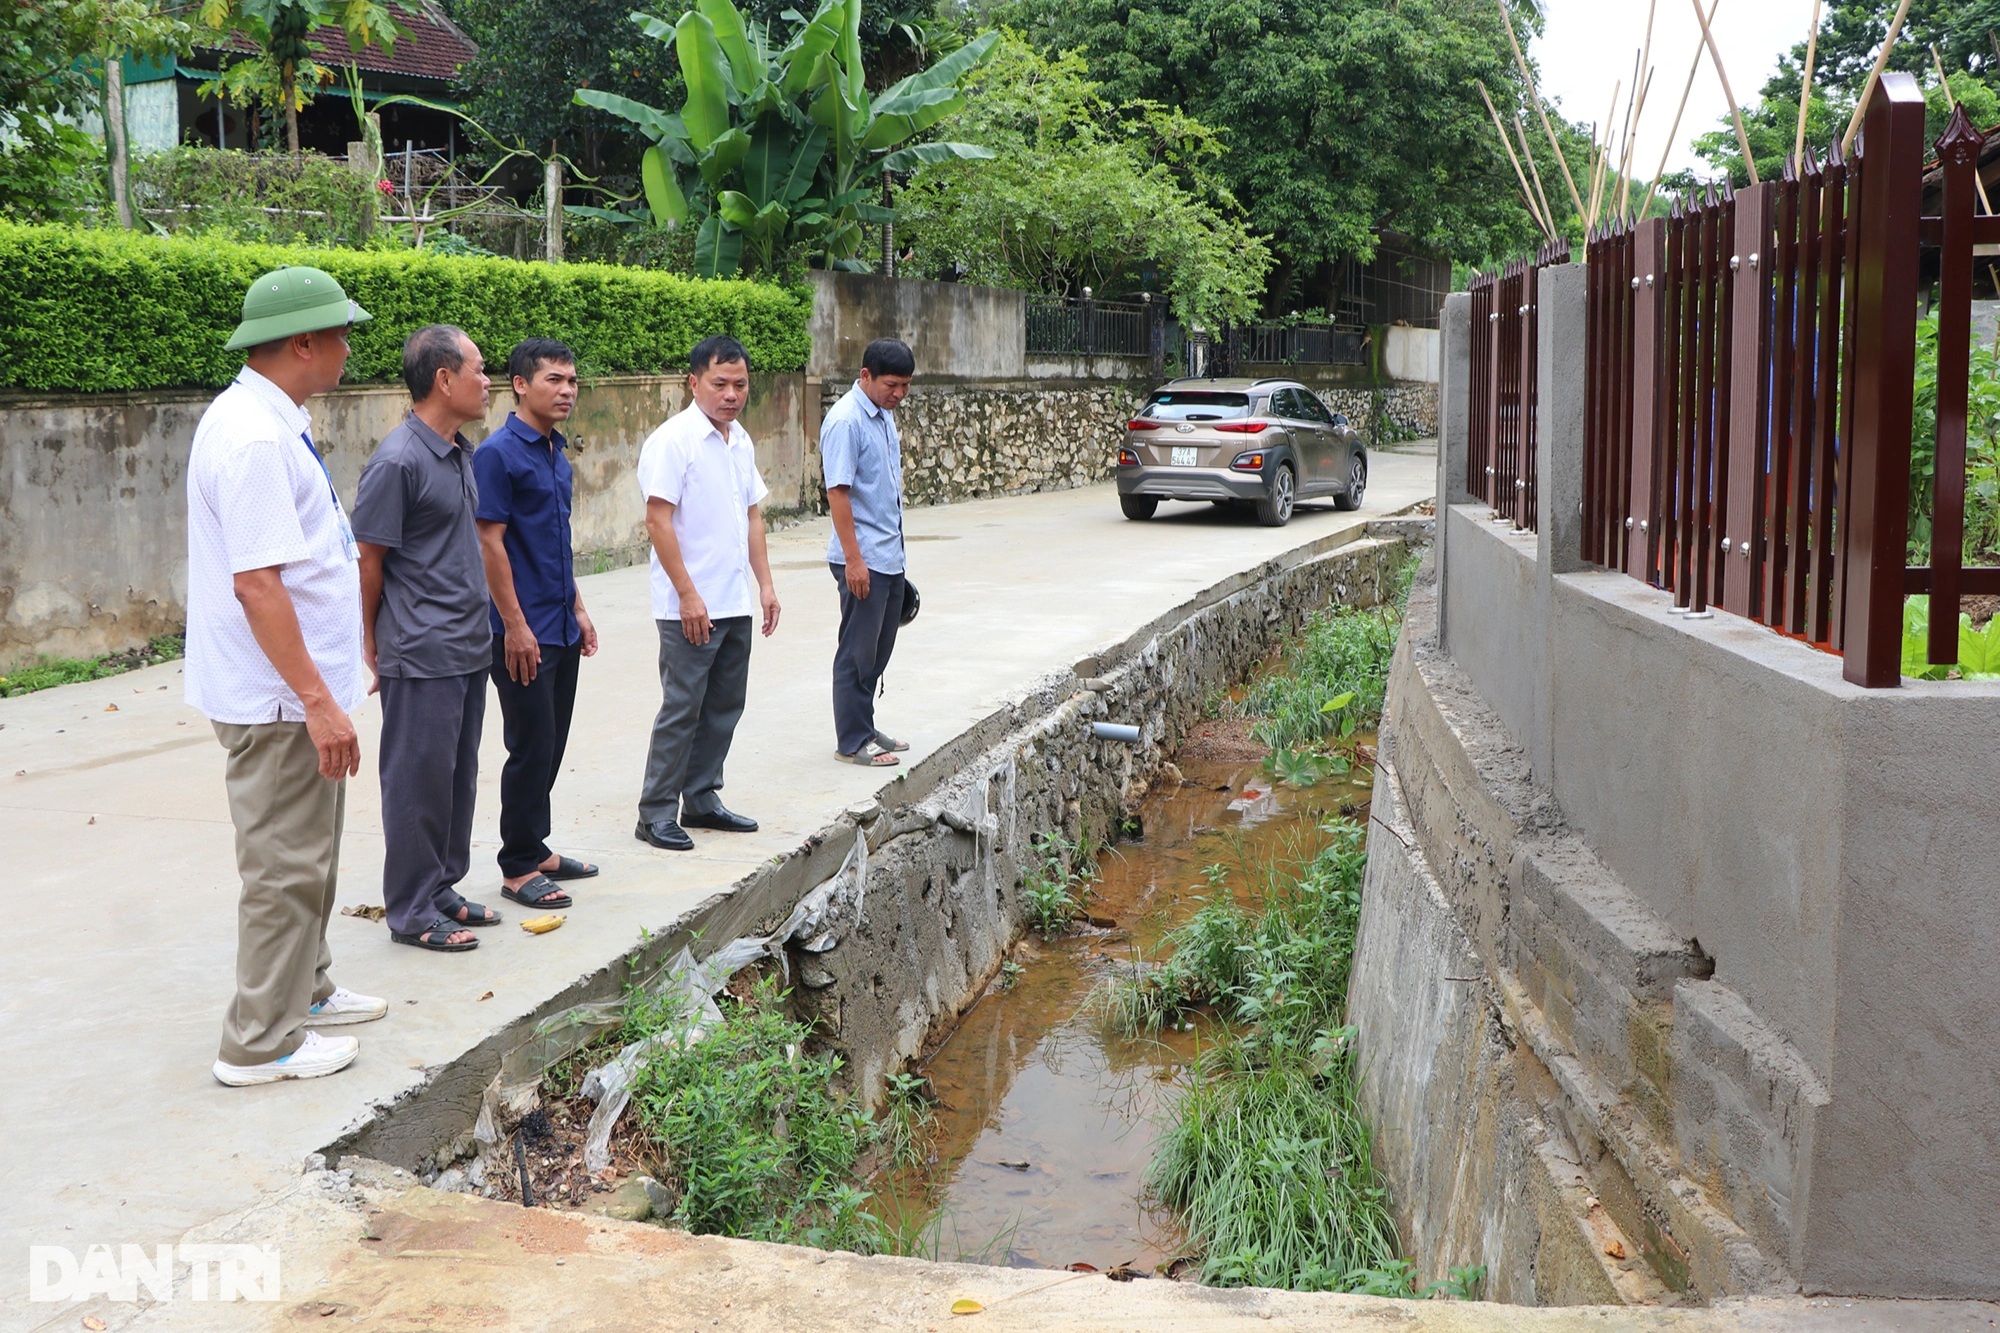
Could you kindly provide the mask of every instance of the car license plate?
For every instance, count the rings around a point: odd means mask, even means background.
[[[1172,452],[1172,465],[1191,467],[1197,465],[1197,449],[1193,447],[1173,447]]]

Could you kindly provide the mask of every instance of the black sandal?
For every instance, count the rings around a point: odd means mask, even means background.
[[[572,906],[572,899],[544,874],[537,873],[535,877],[523,883],[519,888],[503,887],[502,892],[504,897],[525,907],[536,909],[558,909]]]
[[[479,928],[501,924],[503,919],[499,913],[481,904],[470,902],[454,891],[446,891],[450,893],[449,899],[439,906],[442,914],[463,928]]]
[[[392,930],[391,935],[394,942],[440,952],[456,952],[469,951],[477,948],[479,943],[476,939],[458,943],[450,942],[450,936],[466,927],[440,915],[430,926],[419,932],[407,933]]]
[[[594,877],[599,874],[599,867],[565,856],[558,856],[558,865],[556,869],[541,872],[549,879],[555,881],[564,881]]]

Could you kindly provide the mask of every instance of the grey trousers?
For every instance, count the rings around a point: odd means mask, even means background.
[[[385,852],[383,893],[389,929],[411,935],[428,928],[456,895],[455,886],[468,873],[481,736],[486,705],[487,670],[431,679],[388,677],[381,678],[383,721],[379,760]]]
[[[876,737],[874,706],[875,692],[895,646],[900,623],[905,575],[870,571],[869,597],[857,600],[845,583],[846,565],[829,564],[839,590],[841,616],[832,676],[833,709],[838,752],[853,755]]]
[[[325,929],[336,899],[339,846],[344,817],[345,780],[329,781],[318,774],[318,754],[302,721],[245,725],[216,722],[213,727],[226,752],[225,777],[242,888],[239,900],[236,993],[226,1013],[219,1058],[230,1065],[257,1065],[288,1056],[302,1044],[309,1007],[334,993]]]
[[[719,807],[724,763],[744,708],[754,617],[742,616],[713,620],[707,644],[688,643],[679,620],[657,620],[662,702],[653,727],[639,809],[642,821],[678,820],[682,811],[708,813]]]

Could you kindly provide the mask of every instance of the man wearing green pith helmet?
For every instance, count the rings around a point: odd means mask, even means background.
[[[349,326],[370,318],[328,273],[292,266],[258,277],[245,295],[240,324],[225,346],[246,352],[246,366],[205,412],[195,432],[186,478],[189,546],[185,680],[187,701],[207,714],[226,752],[225,779],[242,885],[238,914],[237,982],[213,1074],[226,1085],[241,1086],[331,1074],[351,1064],[359,1049],[354,1037],[325,1037],[316,1029],[379,1019],[387,1003],[333,984],[325,930],[334,903],[346,778],[358,770],[360,745],[348,713],[365,697],[358,553],[350,523],[312,436],[307,400],[338,385],[347,359]]]

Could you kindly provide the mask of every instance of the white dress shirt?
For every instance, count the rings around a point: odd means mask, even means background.
[[[759,609],[758,591],[748,558],[748,510],[769,494],[756,466],[752,440],[740,423],[731,421],[727,437],[693,404],[658,427],[642,446],[636,477],[645,500],[661,499],[673,505],[672,525],[685,567],[711,619],[756,615]],[[680,597],[654,551],[650,558],[652,612],[656,620],[677,620],[680,615]]]

